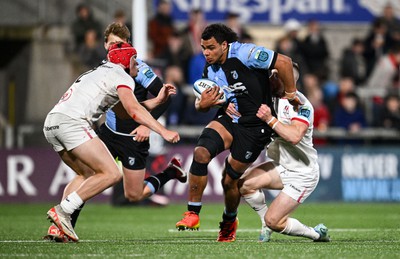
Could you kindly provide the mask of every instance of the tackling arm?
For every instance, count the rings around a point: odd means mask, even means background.
[[[156,120],[152,117],[150,113],[138,102],[131,89],[126,87],[119,87],[117,91],[118,91],[118,95],[121,102],[124,108],[127,112],[131,118],[132,118],[140,124],[144,125],[162,136],[166,140],[170,142],[175,143],[179,140],[179,136],[177,132],[169,131]]]
[[[270,127],[281,137],[287,141],[293,144],[298,144],[307,132],[308,126],[306,123],[295,120],[292,120],[291,124],[289,125],[281,123],[271,114],[271,110],[266,104],[262,104],[259,109],[257,113],[257,117],[266,122],[267,122]]]

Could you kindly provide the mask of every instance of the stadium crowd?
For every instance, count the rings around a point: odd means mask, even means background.
[[[332,76],[332,61],[328,41],[321,23],[317,20],[310,20],[305,25],[291,18],[283,24],[284,35],[276,40],[275,50],[292,58],[300,67],[300,78],[297,86],[315,107],[315,119],[314,126],[318,132],[326,132],[330,127],[341,128],[356,135],[360,130],[373,127],[400,130],[400,20],[396,18],[392,5],[387,5],[380,16],[373,20],[368,33],[362,37],[355,37],[347,48],[343,49],[338,66],[338,75]],[[194,106],[194,97],[191,93],[191,86],[195,80],[201,77],[205,61],[200,44],[200,34],[208,23],[205,13],[200,9],[193,9],[188,15],[188,24],[183,26],[174,21],[170,1],[159,1],[155,14],[148,20],[148,37],[150,45],[147,62],[161,78],[176,85],[178,92],[166,114],[167,125],[177,126],[182,125],[195,125],[202,126],[208,123],[215,115],[216,109],[203,113],[197,112]],[[71,30],[74,34],[74,47],[72,48],[80,59],[81,70],[96,66],[106,56],[102,44],[100,23],[91,13],[90,6],[83,4],[76,8],[76,19],[71,25]],[[254,38],[242,23],[237,13],[227,13],[223,22],[237,33],[241,42],[253,42]],[[317,138],[313,141],[318,145],[334,143],[342,143],[357,144],[359,140]],[[119,10],[114,15],[115,21],[127,22],[125,11]],[[300,31],[306,32],[300,36]]]

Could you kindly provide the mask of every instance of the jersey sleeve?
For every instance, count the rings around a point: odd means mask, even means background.
[[[122,69],[117,69],[119,70],[116,70],[115,78],[114,79],[116,83],[116,88],[118,88],[123,87],[130,88],[133,92],[135,88],[135,82],[132,77],[128,74]]]
[[[137,59],[138,65],[138,70],[139,68],[138,74],[135,78],[135,81],[139,84],[143,86],[144,88],[148,88],[150,84],[154,81],[157,76],[153,71],[151,68],[151,67],[141,60]]]
[[[308,125],[309,126],[313,124],[314,117],[314,110],[311,103],[308,101],[302,93],[299,92],[296,94],[301,95],[302,95],[303,98],[302,99],[307,101],[303,102],[305,103],[299,107],[297,112],[292,109],[293,115],[292,120],[296,120],[304,123]]]
[[[241,61],[242,63],[251,68],[260,69],[268,69],[273,68],[276,59],[277,53],[272,50],[268,49],[264,47],[253,44],[239,44],[237,51],[237,56]]]

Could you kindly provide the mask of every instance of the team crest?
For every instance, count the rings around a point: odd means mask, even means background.
[[[238,79],[238,74],[236,70],[232,71],[231,70],[231,74],[233,78],[234,79],[236,79],[234,80]]]
[[[255,55],[255,57],[256,59],[262,61],[260,62],[264,62],[268,60],[269,56],[267,52],[265,51],[258,50]]]
[[[253,153],[249,151],[246,151],[245,159],[246,157],[246,159],[250,159]]]
[[[136,158],[132,157],[127,158],[129,159],[129,165],[131,165],[131,166],[135,164],[135,159]]]

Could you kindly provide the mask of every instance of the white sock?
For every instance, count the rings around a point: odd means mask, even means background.
[[[265,196],[262,190],[258,190],[254,193],[249,195],[243,196],[244,199],[252,208],[259,216],[261,220],[262,226],[266,226],[264,217],[268,209],[265,199]]]
[[[83,201],[76,192],[71,192],[60,204],[60,205],[64,212],[71,214],[83,204]]]
[[[281,232],[280,233],[292,236],[301,236],[316,240],[319,238],[319,234],[311,227],[305,225],[300,222],[296,219],[292,218],[288,218],[287,223],[285,229]]]

